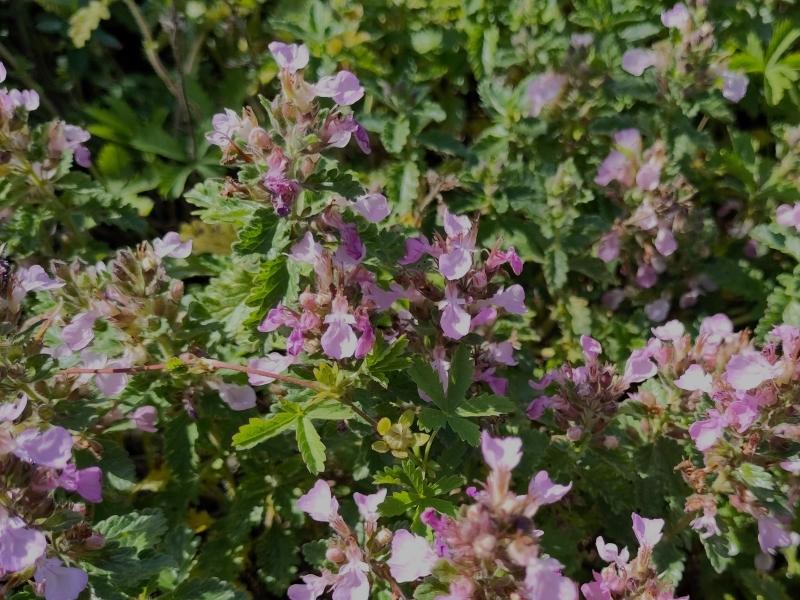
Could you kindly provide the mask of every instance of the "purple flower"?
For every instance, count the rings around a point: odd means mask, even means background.
[[[72,351],[83,350],[94,338],[94,334],[93,330],[94,324],[100,315],[94,311],[87,311],[76,315],[73,319],[70,324],[64,327],[61,332],[61,338],[65,345]]]
[[[726,380],[736,391],[746,391],[757,387],[766,381],[774,378],[779,373],[779,367],[771,365],[762,354],[754,351],[743,351],[730,359],[725,374]]]
[[[10,516],[4,507],[0,506],[0,573],[13,573],[30,567],[44,554],[47,543],[45,536],[39,531],[27,527],[25,522],[18,517]]]
[[[556,73],[549,72],[538,76],[530,83],[527,89],[527,94],[531,116],[537,117],[542,112],[543,108],[557,100],[561,93],[567,80],[566,76]]]
[[[668,28],[675,28],[681,30],[686,29],[690,22],[690,15],[687,8],[683,3],[679,2],[671,8],[664,11],[661,15],[661,21],[664,26]]]
[[[338,516],[339,505],[337,500],[331,493],[330,486],[322,479],[316,481],[314,486],[305,494],[297,500],[297,507],[302,511],[306,513],[314,520],[320,522],[329,522]]]
[[[749,82],[748,77],[743,74],[726,70],[722,72],[723,85],[722,96],[733,103],[738,103],[746,94]]]
[[[494,362],[509,366],[514,366],[518,364],[513,355],[514,351],[514,347],[511,341],[505,341],[497,343],[488,343],[488,351],[491,358]]]
[[[34,578],[35,582],[44,587],[45,600],[76,600],[88,583],[88,576],[86,572],[78,568],[64,566],[61,560],[55,558],[51,559],[44,559],[38,562]]]
[[[625,565],[631,556],[626,546],[620,551],[617,545],[612,543],[605,543],[604,538],[601,536],[596,539],[596,547],[600,558],[608,563],[615,563],[619,565]]]
[[[18,418],[22,413],[27,405],[28,399],[27,395],[23,393],[19,393],[15,401],[7,402],[0,404],[0,422],[11,422]]]
[[[218,392],[221,399],[226,404],[233,410],[238,411],[247,410],[256,407],[256,394],[252,387],[245,385],[241,385],[219,382],[214,384],[214,386]]]
[[[377,223],[388,217],[391,212],[387,199],[383,194],[377,193],[373,193],[363,195],[357,198],[353,204],[353,207],[359,214],[370,222]]]
[[[580,344],[587,362],[593,362],[602,352],[602,346],[597,340],[589,336],[581,335],[580,340]]]
[[[283,69],[291,73],[295,72],[306,67],[309,61],[309,50],[305,44],[289,44],[273,41],[268,46],[270,52],[278,65]]]
[[[295,243],[291,248],[289,255],[293,260],[303,263],[314,265],[319,261],[323,253],[323,247],[315,241],[313,234],[308,230],[301,240]],[[259,331],[272,331],[273,329],[264,330],[259,327]],[[275,309],[272,309],[267,318],[270,316]]]
[[[697,421],[689,427],[689,433],[698,450],[703,452],[714,446],[722,436],[726,422],[717,410],[709,410],[707,419]]]
[[[665,320],[669,313],[670,307],[671,306],[669,301],[665,299],[659,299],[645,305],[644,311],[649,320],[656,322],[661,322]]]
[[[19,434],[15,440],[15,448],[13,452],[17,457],[24,461],[42,466],[58,469],[64,469],[71,459],[73,442],[71,434],[64,428],[56,426],[43,431],[36,429],[28,429]]]
[[[622,58],[622,68],[628,73],[638,77],[642,75],[646,69],[656,65],[656,55],[654,51],[636,48],[625,52]]]
[[[773,516],[758,518],[758,540],[761,550],[766,553],[774,555],[776,548],[780,548],[792,546],[796,543],[794,539],[795,534],[787,530],[784,524]]]
[[[678,245],[671,230],[665,227],[659,229],[654,242],[655,247],[662,256],[669,256],[677,250]]]
[[[654,158],[651,158],[639,168],[635,179],[638,188],[644,191],[654,191],[658,186],[660,181],[661,167],[661,162]]]
[[[521,459],[522,455],[521,449],[522,443],[521,439],[517,437],[495,438],[491,437],[487,431],[483,431],[481,435],[481,448],[484,460],[492,470],[500,470],[511,471],[516,467]]]
[[[386,561],[391,574],[397,582],[401,583],[414,581],[431,574],[438,557],[436,553],[424,537],[415,535],[404,529],[400,529],[393,535],[390,558]]]
[[[54,278],[50,278],[42,267],[38,265],[34,265],[28,268],[22,268],[18,273],[18,280],[25,292],[40,291],[46,291],[61,288],[66,284],[62,281]]]
[[[644,263],[638,267],[635,279],[637,285],[644,289],[648,289],[654,286],[658,279],[658,274],[650,264]]]
[[[96,466],[78,470],[74,465],[70,463],[64,468],[59,476],[58,485],[68,491],[76,492],[86,500],[93,503],[97,503],[102,502],[102,470]]]
[[[339,232],[341,236],[342,242],[334,256],[335,261],[345,268],[354,266],[361,262],[366,256],[366,248],[358,233],[356,226],[352,224],[346,224],[339,228]]]
[[[471,231],[472,223],[469,217],[456,215],[452,213],[445,206],[443,214],[443,226],[448,237],[455,238],[466,236]]]
[[[427,239],[423,236],[418,236],[416,237],[405,239],[405,254],[398,262],[398,264],[403,266],[412,264],[420,260],[425,254],[429,254],[431,251],[431,246]]]
[[[277,352],[271,352],[266,357],[259,359],[250,359],[248,362],[248,368],[277,373],[281,373],[287,369],[294,363],[295,357],[291,355],[284,355]],[[266,385],[276,380],[271,377],[248,372],[248,380],[251,386],[257,386]]]
[[[151,433],[155,433],[157,430],[156,425],[158,417],[157,409],[151,405],[146,405],[138,408],[132,413],[130,418],[134,426],[141,431]]]
[[[379,515],[378,508],[385,499],[388,491],[384,488],[380,488],[375,494],[366,495],[356,492],[353,497],[361,517],[366,521],[377,521]]]
[[[356,128],[354,132],[354,137],[358,146],[364,154],[371,154],[371,148],[368,133],[366,129],[360,124],[356,121]]]
[[[157,238],[153,240],[153,247],[156,254],[159,258],[163,258],[167,257],[179,259],[187,258],[191,254],[192,248],[192,239],[182,243],[178,233],[174,232],[169,232],[162,238]]]
[[[572,488],[572,483],[565,485],[560,485],[553,482],[546,471],[542,470],[537,473],[530,481],[528,489],[528,495],[532,497],[539,506],[542,506],[560,501]]]
[[[438,260],[439,268],[440,273],[447,279],[451,281],[459,279],[464,276],[468,272],[472,265],[472,256],[469,250],[459,246],[448,252],[441,254]]]
[[[349,71],[344,70],[339,72],[334,76],[323,77],[314,88],[317,96],[329,98],[333,99],[335,103],[341,106],[348,106],[353,104],[360,100],[364,94],[364,89],[355,75]]]
[[[604,262],[608,263],[619,257],[621,244],[619,235],[614,231],[610,231],[602,237],[599,243],[597,251],[597,256]]]
[[[646,349],[639,349],[632,352],[625,366],[624,377],[625,381],[629,383],[637,383],[642,382],[654,376],[657,372],[657,365],[651,361]]]
[[[333,583],[333,576],[326,572],[323,576],[319,576],[312,574],[302,576],[303,584],[295,584],[289,587],[287,591],[287,595],[290,600],[317,600],[325,591],[327,587]]]
[[[561,574],[562,565],[556,560],[548,557],[531,559],[526,566],[525,591],[525,598],[532,600],[578,600],[578,592],[577,585],[571,580]]]
[[[652,519],[644,518],[636,513],[632,513],[633,530],[638,542],[641,547],[652,549],[662,538],[662,530],[665,523],[663,519]]]
[[[352,327],[356,321],[355,317],[349,312],[349,305],[346,298],[341,295],[337,295],[332,302],[331,312],[325,317],[324,322],[329,325],[321,339],[321,346],[326,355],[335,359],[340,359],[352,357],[356,351],[357,339]]]
[[[710,395],[712,387],[712,379],[711,375],[706,373],[700,365],[694,364],[687,368],[685,372],[674,382],[677,387],[683,390],[690,391],[702,391]]]
[[[487,301],[497,307],[502,308],[512,314],[524,314],[527,310],[524,303],[525,296],[523,287],[518,284],[514,284],[506,288],[502,288],[495,293],[493,297]]]
[[[128,383],[128,374],[124,372],[118,373],[97,373],[94,377],[96,385],[99,391],[109,397],[113,397],[121,393]],[[81,361],[85,368],[98,369],[109,367],[130,367],[130,361],[127,357],[108,362],[106,355],[102,354],[96,354],[85,348],[81,353]]]
[[[674,341],[679,339],[685,334],[685,329],[682,323],[676,320],[672,320],[659,327],[655,327],[651,329],[652,333],[660,340],[665,341]]]
[[[793,227],[800,232],[800,202],[793,205],[783,204],[779,206],[776,211],[776,220],[778,224],[788,227]]]
[[[212,131],[205,134],[205,138],[208,142],[224,149],[230,145],[234,136],[243,129],[243,121],[235,111],[225,108],[223,112],[215,114],[212,118]]]
[[[609,185],[612,181],[617,181],[626,186],[631,186],[633,179],[633,165],[630,159],[623,153],[617,150],[612,150],[603,161],[599,167],[596,176],[594,180],[598,185],[605,186]]]
[[[38,93],[33,90],[21,90],[13,89],[8,92],[8,96],[11,103],[12,108],[22,107],[26,112],[32,112],[39,108],[40,100]],[[88,140],[88,132],[85,139]],[[75,126],[67,126],[71,128]],[[75,129],[80,129],[76,127]]]
[[[453,284],[448,283],[445,288],[444,299],[438,303],[438,307],[442,310],[440,325],[445,336],[451,339],[458,340],[465,336],[470,331],[471,319],[470,315],[461,307],[467,302],[458,296],[458,288]]]
[[[593,34],[589,33],[573,33],[570,38],[570,43],[573,48],[582,48],[590,46],[593,42],[594,38]]]

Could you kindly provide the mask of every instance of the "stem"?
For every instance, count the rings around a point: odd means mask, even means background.
[[[123,0],[133,17],[138,27],[143,38],[143,48],[147,59],[158,76],[170,92],[180,103],[181,97],[180,91],[175,85],[165,67],[161,61],[156,51],[157,45],[144,16],[134,0]]]

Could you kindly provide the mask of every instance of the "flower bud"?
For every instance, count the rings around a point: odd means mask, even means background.
[[[183,281],[179,280],[173,280],[170,286],[169,292],[169,296],[172,301],[176,303],[180,302],[183,296],[184,292],[184,286]]]
[[[393,536],[390,530],[386,528],[382,528],[375,534],[375,542],[378,547],[383,547],[387,545],[391,542]]]
[[[482,559],[489,558],[492,554],[497,543],[496,537],[488,533],[486,533],[477,537],[473,543],[473,548],[476,556]]]
[[[582,428],[578,426],[573,426],[568,429],[566,433],[566,437],[571,441],[575,442],[581,439],[583,432]]]
[[[603,440],[603,444],[605,448],[610,449],[616,449],[619,445],[619,439],[615,436],[605,436]]]
[[[336,547],[329,547],[327,550],[325,555],[327,560],[336,564],[342,564],[346,559],[346,555],[340,548]]]
[[[84,544],[88,549],[93,550],[97,550],[103,548],[105,545],[106,541],[104,536],[98,533],[93,533],[85,539]]]
[[[248,138],[248,145],[253,148],[267,150],[271,145],[272,141],[267,131],[260,127],[255,127],[250,132]]]

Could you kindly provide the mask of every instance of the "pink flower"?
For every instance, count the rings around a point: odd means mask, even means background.
[[[376,521],[379,515],[378,508],[381,503],[385,500],[387,493],[387,489],[380,488],[375,494],[366,495],[356,492],[353,497],[361,517],[366,521]]]
[[[562,565],[554,559],[546,557],[544,558],[535,558],[529,561],[526,567],[525,590],[525,597],[529,600],[578,600],[578,589],[575,583],[561,574]]]
[[[34,265],[28,268],[21,268],[18,272],[18,276],[19,282],[25,292],[40,291],[46,291],[61,288],[66,284],[62,281],[54,278],[50,278],[42,267],[38,265]]]
[[[0,404],[0,422],[11,422],[19,417],[27,406],[28,398],[25,393],[19,393],[17,396],[15,401],[7,402]]]
[[[293,260],[303,263],[314,265],[319,261],[323,253],[323,249],[321,245],[316,242],[312,233],[307,231],[301,240],[295,243],[291,248],[289,255]]]
[[[729,359],[725,375],[726,380],[736,391],[746,391],[752,389],[773,378],[778,374],[779,368],[770,364],[761,353],[753,351],[744,351]]]
[[[538,76],[530,83],[527,89],[527,96],[531,115],[537,117],[546,106],[556,101],[561,94],[567,79],[564,75],[549,72]]]
[[[329,522],[338,516],[339,505],[338,501],[331,493],[330,486],[323,480],[319,479],[309,491],[297,500],[297,507],[302,511],[306,513],[314,520],[320,522]]]
[[[317,96],[331,98],[340,106],[348,106],[354,104],[364,96],[364,89],[355,75],[348,71],[344,70],[339,72],[334,76],[323,77],[314,88]]]
[[[445,336],[451,339],[458,340],[469,333],[471,320],[470,315],[461,307],[467,302],[459,297],[457,287],[453,284],[448,284],[445,288],[445,298],[437,304],[442,311],[440,321],[440,325]]]
[[[661,164],[658,160],[651,158],[639,168],[635,179],[638,188],[644,191],[650,191],[654,190],[658,187],[660,180],[661,168],[662,168]]]
[[[608,263],[619,257],[621,244],[619,235],[614,231],[610,231],[603,236],[600,241],[597,250],[597,256],[604,262]]]
[[[572,483],[565,485],[560,485],[553,482],[546,471],[542,470],[537,473],[530,481],[528,489],[528,495],[535,499],[537,505],[542,506],[560,501],[572,488]]]
[[[638,286],[644,289],[649,289],[658,281],[658,274],[650,264],[645,263],[640,265],[637,271],[635,279]]]
[[[94,324],[99,317],[99,314],[93,311],[87,311],[76,315],[70,323],[62,329],[61,334],[62,342],[72,351],[80,350],[86,347],[94,338],[94,334],[93,330]]]
[[[12,573],[26,569],[31,566],[44,554],[47,543],[45,536],[39,531],[27,527],[25,522],[18,517],[10,516],[5,508],[0,505],[0,573]]]
[[[229,406],[232,410],[241,411],[250,409],[256,407],[256,392],[248,385],[241,385],[218,382],[211,384],[217,390],[222,401]]]
[[[481,448],[484,460],[492,470],[502,470],[511,471],[517,466],[521,459],[522,455],[521,449],[522,445],[521,439],[517,437],[495,438],[491,437],[487,431],[483,431],[481,435]]]
[[[31,463],[56,469],[64,469],[71,459],[73,442],[71,434],[64,428],[56,426],[43,431],[35,429],[28,429],[19,434],[16,438],[13,453],[22,460]]]
[[[441,254],[438,261],[439,270],[446,279],[453,281],[461,278],[468,272],[472,265],[472,259],[471,252],[463,247],[457,246],[449,252]]]
[[[443,213],[443,225],[446,233],[449,238],[456,238],[465,236],[471,231],[472,225],[471,221],[469,217],[456,215],[452,213],[445,206]]]
[[[359,214],[370,222],[377,223],[388,217],[391,212],[387,199],[383,194],[377,193],[373,193],[363,195],[357,198],[353,205],[353,207]]]
[[[682,390],[691,391],[702,391],[710,395],[712,387],[712,379],[711,375],[706,373],[700,365],[694,364],[687,368],[685,372],[675,381],[675,385]]]
[[[277,373],[281,373],[294,363],[295,357],[291,355],[284,355],[277,352],[271,352],[266,357],[259,359],[250,359],[248,362],[248,368]],[[266,385],[276,380],[272,377],[252,373],[248,373],[248,382],[253,386],[257,386]]]
[[[511,267],[512,271],[515,275],[520,275],[523,268],[523,262],[517,253],[514,247],[509,247],[507,251],[503,251],[496,249],[492,251],[486,261],[485,265],[487,270],[497,269],[504,264],[508,263]]]
[[[341,567],[335,581],[332,596],[332,600],[369,600],[369,582],[366,574],[369,570],[369,566],[361,560],[351,560]]]
[[[279,66],[290,73],[294,73],[297,71],[306,67],[309,61],[309,52],[306,44],[289,44],[273,41],[268,46],[270,52]]]
[[[76,600],[88,583],[88,574],[80,568],[67,567],[57,558],[39,560],[34,577],[35,582],[43,587],[45,600]]]
[[[417,236],[419,237],[410,238],[405,240],[405,254],[397,263],[404,266],[412,264],[420,260],[425,254],[429,254],[431,251],[431,246],[427,239],[423,236]]]
[[[783,204],[777,207],[776,216],[776,220],[778,224],[788,227],[793,227],[799,231],[800,231],[800,202],[793,205]]]
[[[205,134],[205,137],[208,142],[224,149],[228,147],[232,141],[233,137],[243,129],[243,121],[235,111],[225,108],[224,112],[215,114],[212,118],[212,131]]]
[[[570,45],[574,48],[584,48],[589,46],[593,43],[594,39],[593,34],[589,33],[573,33],[570,38]]]
[[[100,392],[109,397],[113,397],[121,393],[127,385],[128,381],[128,374],[124,372],[115,373],[98,373],[94,376],[95,384]],[[99,369],[106,368],[126,368],[131,366],[131,361],[127,356],[116,360],[108,361],[107,357],[103,354],[96,354],[85,348],[81,353],[81,361],[85,368]]]
[[[310,574],[302,576],[303,584],[295,584],[289,587],[287,591],[287,595],[290,600],[315,600],[324,593],[327,586],[333,583],[334,578],[331,574],[326,572],[321,576]]]
[[[749,82],[748,77],[743,74],[726,70],[722,72],[723,86],[722,94],[724,98],[734,103],[738,103],[746,94]]]
[[[638,542],[641,547],[652,549],[662,538],[662,530],[665,523],[663,519],[652,519],[644,518],[636,513],[632,513],[633,530]]]
[[[606,157],[601,164],[594,180],[598,185],[605,186],[609,185],[613,181],[617,181],[626,186],[632,185],[633,181],[633,164],[627,156],[618,150],[612,150]]]
[[[689,433],[697,449],[703,452],[712,447],[722,436],[726,422],[719,412],[713,409],[708,412],[708,419],[696,421],[689,428]]]
[[[373,348],[376,340],[374,330],[366,312],[363,312],[357,317],[355,327],[361,334],[358,339],[354,356],[358,359],[365,357]]]
[[[683,3],[679,2],[671,8],[664,11],[661,15],[661,20],[663,25],[668,28],[675,28],[681,30],[686,29],[690,22],[690,15],[687,8]]]
[[[701,323],[699,331],[700,335],[706,337],[706,342],[713,345],[717,345],[723,342],[726,338],[732,334],[733,330],[733,323],[724,313],[718,313],[704,319]]]
[[[489,354],[492,360],[497,363],[509,366],[514,366],[518,364],[513,355],[514,351],[514,347],[511,341],[504,341],[497,343],[489,343],[487,346]]]
[[[580,338],[580,344],[587,362],[593,362],[602,352],[602,346],[597,340],[589,336],[581,335]]]
[[[620,551],[617,545],[612,543],[605,543],[603,537],[598,537],[596,540],[596,548],[601,559],[609,563],[615,563],[619,565],[624,565],[628,562],[630,555],[627,546]]]
[[[774,555],[776,548],[780,548],[792,546],[796,543],[794,539],[795,534],[787,530],[784,524],[780,521],[772,516],[764,517],[758,519],[758,540],[761,550],[766,553]]]
[[[668,315],[671,307],[670,303],[667,299],[661,298],[649,303],[644,306],[644,311],[649,320],[656,322],[662,322]]]
[[[181,259],[187,258],[191,254],[192,248],[192,239],[182,243],[178,233],[174,232],[169,232],[162,238],[157,238],[153,240],[153,247],[155,252],[158,257],[163,258],[167,257]]]
[[[524,314],[527,310],[524,303],[525,297],[524,291],[521,285],[517,284],[513,284],[507,288],[502,288],[495,293],[493,297],[488,300],[493,305],[504,309],[508,312],[514,314]]]
[[[58,485],[66,490],[76,492],[86,500],[93,503],[97,503],[102,502],[102,470],[98,467],[90,467],[78,470],[71,462],[64,468],[59,476]]]
[[[647,353],[646,349],[639,349],[632,352],[626,364],[624,375],[625,381],[629,383],[637,383],[642,382],[654,376],[657,372],[657,365],[651,361]]]
[[[425,538],[415,535],[404,529],[400,529],[393,535],[391,550],[391,555],[387,562],[391,574],[399,583],[410,582],[431,574],[434,566],[438,559],[437,555]]]
[[[147,405],[137,408],[131,415],[131,420],[134,426],[141,431],[151,433],[155,433],[157,430],[156,425],[158,418],[157,409],[151,405]]]
[[[544,413],[546,409],[556,405],[558,398],[557,396],[539,396],[532,401],[529,405],[526,412],[527,415],[530,420],[539,420]]]
[[[325,317],[324,321],[329,326],[321,338],[321,346],[326,355],[335,359],[340,359],[352,357],[356,351],[357,339],[352,326],[356,322],[355,318],[349,311],[349,305],[346,298],[341,295],[337,295],[332,302],[331,312]]]
[[[681,338],[685,332],[685,328],[681,322],[676,320],[672,320],[659,327],[655,327],[651,329],[652,333],[659,339],[663,341],[675,341]]]
[[[636,48],[625,52],[622,58],[622,68],[627,72],[637,77],[642,75],[646,69],[655,66],[656,62],[656,55],[653,51]]]
[[[725,419],[728,424],[739,433],[744,433],[756,421],[759,416],[759,411],[756,398],[746,398],[741,400],[737,400],[731,403],[727,408],[725,412]]]
[[[615,144],[621,149],[631,154],[637,155],[641,154],[642,148],[642,144],[641,135],[638,129],[634,128],[628,128],[618,131],[613,135]]]
[[[662,256],[669,256],[677,250],[678,246],[677,242],[671,230],[665,227],[659,229],[654,242],[655,247]]]

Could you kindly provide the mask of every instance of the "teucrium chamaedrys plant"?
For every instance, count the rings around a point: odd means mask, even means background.
[[[668,600],[689,597],[787,598],[797,594],[798,386],[798,133],[792,114],[798,33],[788,8],[740,6],[724,15],[703,2],[648,7],[624,2],[427,5],[311,3],[298,12],[282,1],[268,20],[251,6],[195,2],[183,12],[152,2],[91,2],[74,16],[74,43],[112,57],[113,36],[141,32],[149,71],[128,63],[112,85],[105,65],[78,83],[103,99],[89,107],[52,101],[60,83],[31,81],[28,57],[14,58],[10,76],[39,91],[0,91],[0,229],[4,237],[0,274],[0,594],[14,598],[335,598]],[[76,73],[75,54],[61,57],[59,74]],[[163,204],[186,188],[185,203]],[[76,128],[53,116],[62,107]]]

